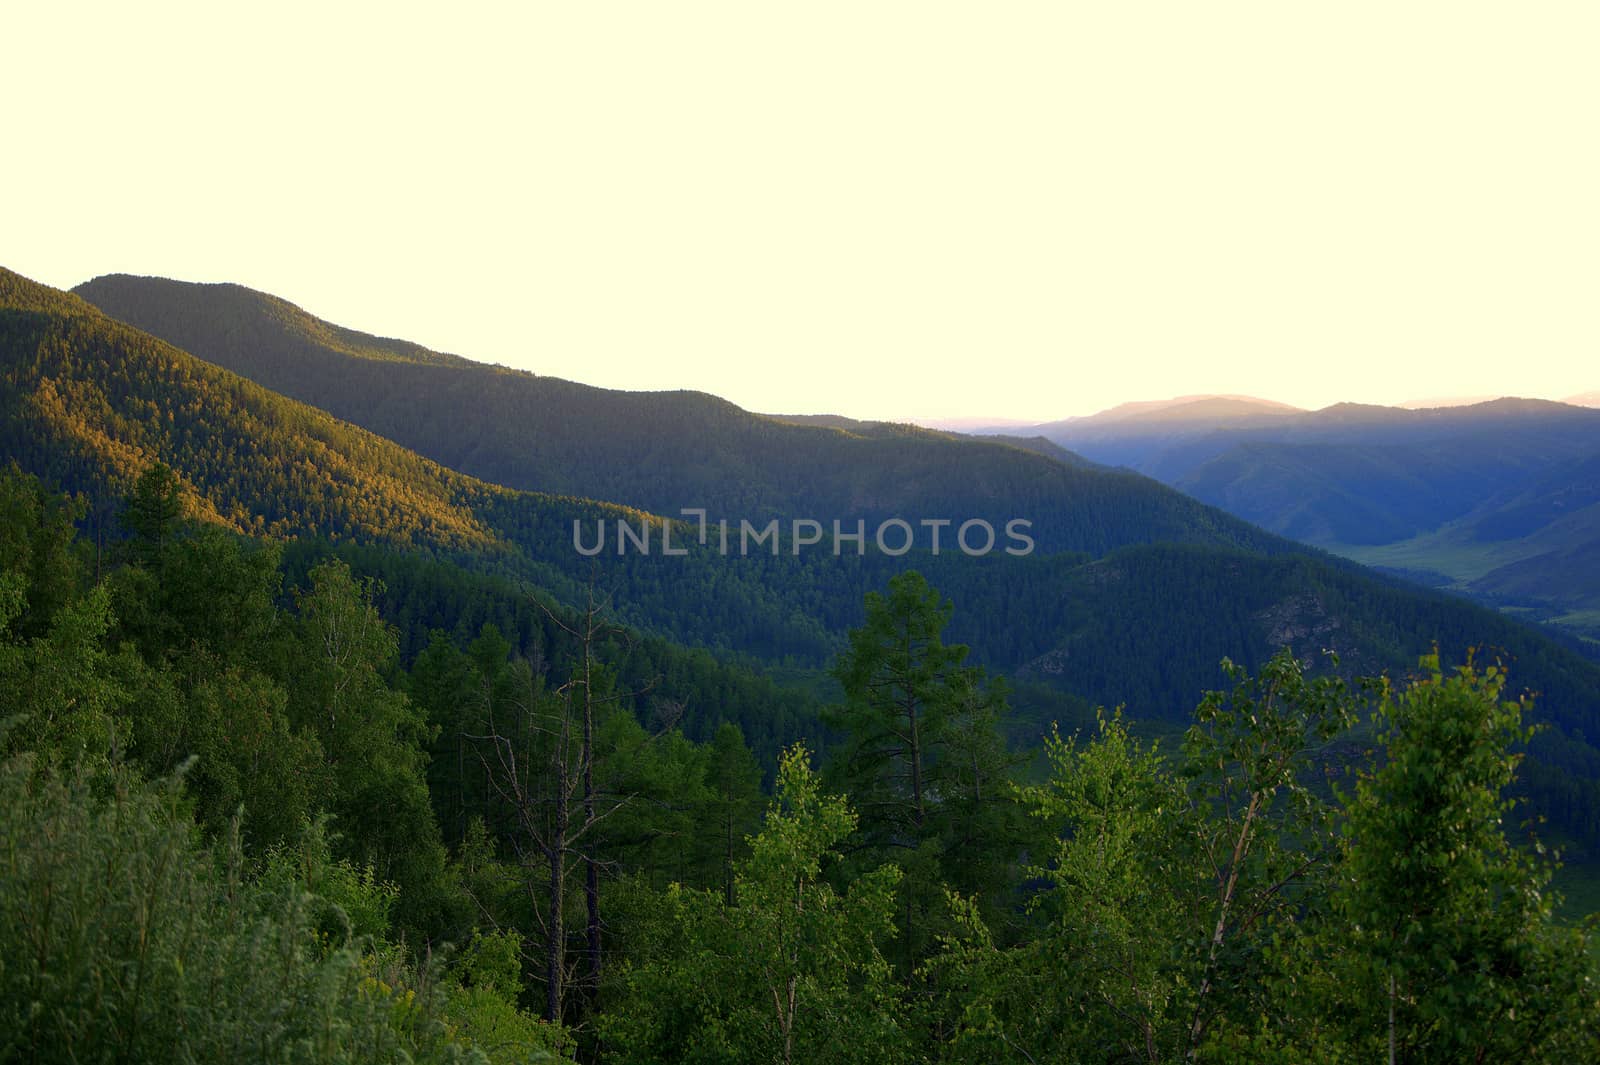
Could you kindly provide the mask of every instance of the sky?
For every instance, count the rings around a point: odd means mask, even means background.
[[[1600,387],[1600,115],[1600,3],[1366,3],[909,3],[619,2],[588,4],[24,4],[7,11],[0,87],[7,127],[0,165],[0,265],[62,288],[111,271],[243,284],[277,294],[337,324],[608,388],[708,390],[753,410],[900,419],[1001,418],[1039,421],[1092,412],[1128,400],[1214,392],[1254,394],[1305,407],[1491,393],[1559,398]]]

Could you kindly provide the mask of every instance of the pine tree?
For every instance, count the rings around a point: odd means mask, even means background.
[[[907,873],[901,887],[903,965],[907,971],[929,942],[928,915],[944,912],[943,885],[952,883],[964,892],[982,891],[992,885],[973,874],[1007,868],[1016,839],[1012,800],[1003,783],[1011,766],[998,726],[1005,709],[1004,688],[987,686],[982,669],[965,664],[969,648],[941,639],[953,609],[915,570],[890,578],[887,595],[867,594],[865,623],[850,633],[848,647],[833,670],[846,698],[826,714],[827,725],[845,734],[827,767],[830,785],[850,795],[860,812],[859,863],[893,861]]]

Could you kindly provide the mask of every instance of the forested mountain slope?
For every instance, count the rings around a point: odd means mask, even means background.
[[[621,392],[419,352],[411,345],[350,335],[264,294],[231,285],[202,285],[113,274],[75,290],[106,313],[266,386],[372,430],[454,469],[508,487],[596,498],[671,515],[686,507],[704,507],[714,517],[760,520],[776,515],[818,519],[982,518],[998,525],[1013,518],[1031,519],[1041,549],[1100,552],[1128,544],[1165,541],[1225,544],[1266,552],[1284,547],[1257,530],[1140,477],[1035,453],[1041,445],[1018,447],[903,425],[843,421],[804,425],[754,414],[706,394]]]
[[[949,635],[972,646],[977,661],[1075,701],[1126,702],[1136,717],[1184,720],[1197,692],[1220,682],[1219,657],[1255,666],[1285,643],[1313,663],[1324,648],[1338,651],[1352,670],[1403,669],[1432,646],[1491,645],[1513,657],[1517,681],[1545,694],[1538,717],[1557,726],[1541,740],[1551,799],[1582,813],[1600,777],[1600,754],[1579,736],[1596,734],[1600,671],[1543,636],[1451,597],[1409,588],[1257,533],[1272,556],[1215,543],[1129,544],[1108,554],[1040,551],[1026,557],[915,551],[901,558],[822,547],[727,556],[696,543],[687,524],[675,533],[688,555],[665,558],[658,549],[584,558],[573,549],[571,522],[645,516],[592,501],[513,491],[452,472],[378,437],[266,390],[99,313],[82,302],[7,274],[0,298],[0,363],[6,379],[0,456],[96,501],[122,494],[135,474],[158,460],[178,471],[196,515],[247,532],[273,536],[310,536],[429,552],[576,600],[591,576],[614,595],[621,620],[675,640],[809,670],[833,660],[848,628],[860,622],[862,595],[912,565],[959,606]],[[1054,710],[1047,699],[1036,704],[1041,728]],[[1165,509],[1141,540],[1158,539]],[[1132,526],[1138,509],[1116,520]]]

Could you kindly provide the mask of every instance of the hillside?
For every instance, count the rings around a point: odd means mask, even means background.
[[[503,542],[472,512],[472,500],[483,492],[469,480],[375,436],[195,359],[163,342],[111,320],[81,299],[40,286],[0,269],[0,344],[5,387],[0,403],[0,445],[7,457],[54,483],[69,485],[95,498],[122,493],[150,463],[163,460],[180,472],[189,504],[198,516],[243,533],[280,537],[322,529],[334,537],[356,532],[391,545],[492,550]]]
[[[1322,546],[1392,543],[1434,530],[1557,470],[1581,442],[1558,430],[1547,433],[1483,432],[1409,443],[1294,443],[1259,441],[1236,444],[1175,480],[1175,487],[1283,535]]]
[[[266,376],[298,374],[299,392],[335,391],[337,402],[359,407],[361,389],[334,389],[332,382],[365,381],[417,410],[417,421],[452,425],[464,437],[524,433],[546,456],[576,447],[577,427],[606,444],[566,467],[519,462],[527,476],[576,487],[574,496],[601,494],[582,485],[630,483],[640,493],[664,494],[639,472],[703,484],[719,470],[748,492],[730,469],[757,468],[760,492],[779,513],[798,513],[824,499],[845,500],[870,521],[875,507],[859,493],[861,478],[881,477],[900,498],[946,498],[977,511],[990,490],[1032,478],[1047,483],[1009,498],[1010,506],[1034,505],[1055,518],[1035,517],[1040,554],[1022,561],[911,554],[952,596],[1014,619],[979,624],[969,615],[958,631],[988,662],[1009,670],[1060,647],[1073,629],[1056,583],[1087,557],[1141,544],[1174,543],[1283,555],[1289,546],[1138,477],[1069,466],[1013,447],[967,441],[934,430],[822,416],[825,425],[794,425],[751,414],[708,396],[613,392],[434,355],[414,346],[337,330],[271,297],[234,286],[207,286],[112,276],[79,288],[125,316],[148,319],[175,335],[208,342],[213,359],[259,366]],[[876,553],[832,559],[826,568],[788,555],[751,557],[720,566],[714,552],[693,551],[685,562],[629,554],[610,563],[639,621],[693,642],[815,663],[827,659],[835,633],[853,623],[858,597],[897,565]],[[551,496],[507,491],[426,464],[434,496],[456,500],[456,521],[573,580],[582,568],[565,534],[570,520]],[[1166,424],[1175,410],[1245,405],[1253,412],[1334,432],[1341,426],[1387,424],[1401,437],[1438,428],[1440,414],[1343,405],[1311,414],[1235,397],[1210,397],[1120,411],[1119,420],[1153,417]],[[484,383],[486,374],[502,387],[481,393],[485,400],[513,390],[549,403],[554,395],[573,399],[553,419],[558,431],[456,415],[452,395]],[[1253,660],[1271,650],[1270,632],[1247,613],[1217,630],[1241,660]],[[643,424],[673,424],[692,408],[707,415],[696,435],[674,431],[678,446],[667,452],[640,430]],[[361,433],[385,468],[423,461],[405,451]],[[393,379],[405,370],[442,375],[439,390],[400,389]],[[1390,663],[1402,662],[1417,648],[1392,646],[1344,649]],[[337,535],[379,535],[381,530],[312,520],[304,528]],[[1526,405],[1512,403],[1470,412],[1475,419],[1524,416]],[[322,419],[320,433],[357,432],[304,408],[270,397],[305,418]],[[185,360],[199,378],[238,380],[165,347],[168,359]],[[729,600],[769,604],[735,623]],[[1107,621],[1146,618],[1106,602]],[[1086,698],[1117,698],[1110,685],[1084,689]],[[103,328],[127,338],[142,335],[101,319]],[[1259,560],[1241,553],[1232,564],[1251,571]],[[992,475],[974,488],[970,462]],[[1176,700],[1184,685],[1176,680],[1162,688]],[[1203,613],[1215,604],[1191,601],[1185,609]],[[377,402],[371,409],[396,414],[400,407]],[[1175,600],[1186,593],[1181,583],[1168,590]],[[782,462],[770,451],[783,443]]]
[[[762,415],[772,420],[793,425],[832,428],[848,432],[858,436],[925,436],[930,432],[942,433],[953,438],[969,435],[957,431],[941,429],[930,430],[913,424],[862,421],[838,415],[769,415]],[[1094,468],[1098,465],[1056,444],[1042,435],[1016,436],[997,431],[985,430],[974,437],[988,443],[1007,445],[1050,458],[1070,466]]]
[[[1221,429],[1243,429],[1276,425],[1302,411],[1287,405],[1246,396],[1182,396],[1171,400],[1127,402],[1093,415],[1044,423],[1009,432],[1041,436],[1095,463],[1110,467],[1124,467],[1149,474],[1149,466],[1166,453]]]
[[[1362,438],[1362,443],[1341,443],[1323,420],[1307,429],[1329,441],[1322,443],[1255,441],[1237,444],[1173,481],[1176,487],[1275,531],[1374,565],[1385,566],[1574,633],[1600,649],[1600,589],[1595,560],[1600,557],[1600,512],[1595,471],[1600,467],[1600,412],[1541,401],[1500,400],[1473,406],[1416,412],[1424,418],[1383,417],[1382,429],[1357,428],[1344,435]]]
[[[1505,486],[1456,520],[1411,538],[1375,546],[1341,548],[1345,553],[1375,565],[1418,570],[1429,582],[1474,596],[1528,618],[1543,621],[1575,633],[1600,651],[1600,456],[1599,452],[1579,459],[1553,463]]]
[[[1343,403],[1306,413],[1200,400],[1126,404],[1095,416],[1034,427],[1039,432],[1095,461],[1128,466],[1273,532],[1558,626],[1589,641],[1600,640],[1600,595],[1595,588],[1596,517],[1584,512],[1593,463],[1600,457],[1600,413],[1575,398],[1567,403],[1511,398],[1405,408]]]
[[[1164,541],[1222,544],[1269,552],[1283,547],[1256,529],[1133,474],[1098,471],[1026,448],[902,425],[830,419],[808,425],[752,414],[713,396],[690,392],[644,393],[614,391],[441,356],[432,358],[372,337],[338,347],[319,338],[350,335],[289,307],[280,300],[236,286],[201,285],[116,275],[90,281],[75,291],[112,316],[272,389],[353,422],[463,473],[512,488],[601,499],[670,515],[694,506],[733,520],[789,516],[817,519],[982,518],[999,526],[1014,517],[1030,518],[1041,550],[1101,552],[1129,544]],[[349,347],[392,353],[384,360],[350,353]]]
[[[592,562],[572,551],[571,522],[644,515],[584,500],[508,490],[450,471],[381,438],[273,393],[66,298],[9,274],[0,313],[0,361],[7,382],[0,456],[95,500],[102,514],[136,471],[159,459],[180,473],[197,515],[260,536],[305,536],[421,550],[537,585],[572,602],[593,573],[615,597],[622,621],[669,638],[808,672],[828,663],[841,647],[845,630],[860,623],[862,595],[914,564],[958,606],[949,635],[972,646],[977,661],[1020,677],[1019,713],[1036,735],[1048,721],[1088,704],[1125,702],[1139,719],[1174,722],[1187,718],[1197,692],[1223,682],[1216,663],[1224,655],[1253,668],[1286,642],[1313,663],[1324,649],[1338,650],[1348,670],[1405,669],[1436,640],[1448,648],[1487,643],[1513,658],[1518,681],[1544,693],[1539,718],[1556,726],[1539,741],[1549,808],[1595,789],[1600,752],[1576,737],[1596,734],[1600,670],[1535,632],[1454,598],[1390,582],[1257,532],[1274,554],[1248,553],[1220,542],[1123,544],[1109,553],[1039,552],[1024,558],[914,552],[902,558],[821,551],[723,557],[679,526],[686,557],[628,552]],[[1069,471],[1087,481],[1127,482],[1090,471]]]

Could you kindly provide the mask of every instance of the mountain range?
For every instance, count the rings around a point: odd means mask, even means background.
[[[1434,406],[1392,407],[1345,403],[1310,412],[1247,397],[1187,397],[1162,403],[1125,405],[1091,416],[1006,431],[1042,437],[1098,463],[1137,470],[1273,532],[1562,628],[1592,643],[1600,639],[1600,508],[1593,476],[1600,457],[1600,411],[1585,403],[1591,394],[1561,402],[1508,398]]]
[[[1579,837],[1600,839],[1579,811],[1600,810],[1600,751],[1583,737],[1599,734],[1600,669],[1558,641],[1496,613],[1365,569],[1263,530],[1135,472],[1107,469],[1030,436],[1004,443],[892,424],[759,416],[702,393],[622,393],[495,367],[322,323],[282,300],[240,288],[123,277],[98,279],[69,295],[0,271],[0,456],[91,502],[89,519],[109,527],[112,504],[142,469],[159,460],[178,472],[194,515],[247,535],[323,540],[424,553],[449,566],[495,574],[572,602],[598,573],[626,623],[675,641],[816,679],[861,616],[862,597],[904,566],[916,566],[957,605],[949,635],[971,645],[976,660],[1015,678],[1021,730],[1037,735],[1051,718],[1124,701],[1144,721],[1182,722],[1202,689],[1220,685],[1223,656],[1252,667],[1286,644],[1311,663],[1336,650],[1346,671],[1404,670],[1437,641],[1449,653],[1486,645],[1511,658],[1518,681],[1540,691],[1541,734],[1526,786]],[[1024,558],[960,553],[801,550],[787,534],[781,552],[726,557],[678,525],[683,558],[629,551],[588,560],[573,549],[572,524],[623,520],[655,526],[687,505],[739,519],[1030,518],[1038,550]],[[1299,418],[1294,412],[1249,410],[1241,417]]]
[[[750,413],[714,396],[692,392],[622,392],[468,361],[333,327],[276,298],[233,285],[194,285],[158,279],[110,275],[77,287],[75,293],[107,314],[293,399],[319,407],[463,473],[511,488],[602,499],[669,515],[694,507],[736,521],[788,517],[877,521],[893,517],[983,519],[1000,526],[1016,516],[1031,519],[1042,549],[1100,552],[1123,544],[1158,541],[1226,543],[1258,551],[1275,549],[1255,528],[1128,473],[1092,474],[1042,440],[1022,447],[911,426],[833,418],[779,419]]]

